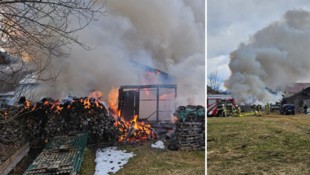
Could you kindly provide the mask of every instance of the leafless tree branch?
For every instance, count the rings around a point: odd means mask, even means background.
[[[220,90],[220,86],[223,84],[224,80],[219,76],[217,72],[213,72],[209,74],[208,73],[207,80],[207,85],[210,87],[214,90],[218,91]]]
[[[53,79],[52,75],[48,76],[43,76],[52,58],[67,55],[70,51],[70,45],[74,43],[79,45],[85,49],[89,49],[86,45],[81,42],[76,35],[76,32],[85,28],[100,15],[104,13],[105,2],[97,0],[0,0],[0,85],[4,86],[15,87],[25,77],[26,73],[30,73],[35,74],[36,79],[43,80]],[[2,54],[6,54],[15,59],[14,63],[1,59]],[[0,93],[5,90],[0,87]],[[56,76],[60,73],[55,73]]]

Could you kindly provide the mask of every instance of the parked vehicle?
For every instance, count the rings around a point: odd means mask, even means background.
[[[280,110],[280,114],[288,115],[293,114],[291,115],[295,115],[295,106],[292,104],[286,104],[282,105],[282,106]]]
[[[274,103],[276,104],[271,104],[271,110],[270,108],[271,112],[279,111],[281,108],[281,103],[279,102]]]

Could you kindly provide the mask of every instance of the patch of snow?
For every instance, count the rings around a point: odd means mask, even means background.
[[[165,148],[163,141],[160,140],[151,145],[152,148],[163,149]]]
[[[104,149],[98,149],[96,153],[96,157],[95,161],[96,163],[95,174],[93,175],[108,175],[108,173],[115,173],[122,168],[127,163],[129,159],[133,157],[135,155],[132,153],[128,153],[124,150],[117,150],[117,147],[108,147]]]

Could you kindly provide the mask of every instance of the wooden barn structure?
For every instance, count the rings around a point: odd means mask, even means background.
[[[307,105],[309,109],[310,105],[310,87],[308,87],[296,93],[295,94],[285,98],[284,97],[281,103],[281,105],[286,104],[294,104],[296,110],[302,111],[303,106],[306,105]]]

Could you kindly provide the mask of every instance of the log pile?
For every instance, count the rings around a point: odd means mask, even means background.
[[[109,115],[107,110],[103,104],[96,100],[87,97],[83,98],[71,98],[60,101],[56,101],[50,98],[45,98],[38,102],[32,103],[26,100],[21,106],[14,106],[3,109],[0,112],[0,130],[1,134],[0,143],[5,144],[10,144],[20,142],[30,141],[31,147],[43,147],[48,141],[51,138],[58,135],[66,135],[74,133],[87,132],[89,135],[88,143],[110,142],[114,142],[116,139],[117,128],[114,127],[114,118]]]

